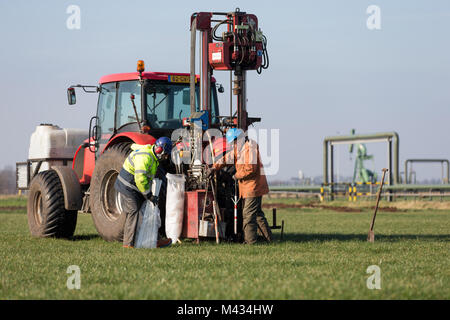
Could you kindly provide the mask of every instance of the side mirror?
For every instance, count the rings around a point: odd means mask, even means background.
[[[76,98],[75,89],[71,87],[67,89],[67,93],[68,103],[69,105],[73,105],[76,104]]]
[[[225,91],[223,86],[221,85],[223,84],[219,84],[218,87],[218,91],[219,93],[223,93]]]

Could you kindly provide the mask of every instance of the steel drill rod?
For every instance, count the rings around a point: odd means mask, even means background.
[[[219,244],[220,240],[219,239],[218,220],[218,215],[216,205],[217,207],[217,202],[216,195],[214,189],[214,187],[212,181],[210,181],[213,195],[213,207],[214,223],[216,239],[216,243]]]
[[[220,221],[222,221],[223,220],[220,212],[220,208],[218,207],[218,203],[216,195],[215,187],[212,181],[211,182],[211,186],[212,190],[213,198],[215,202],[214,208],[216,208],[216,211]]]
[[[233,197],[235,198],[233,202],[234,202],[234,234],[238,235],[237,234],[237,202],[238,204],[237,196]]]
[[[216,210],[216,204],[214,200],[213,199],[213,204],[214,220],[215,231],[216,239],[216,243],[219,244],[220,242],[219,238],[218,223],[218,218]]]
[[[207,201],[208,191],[209,179],[207,179],[207,182],[206,186],[204,202],[203,207],[202,220],[204,220],[205,215],[206,211],[206,207]]]
[[[234,232],[237,236],[237,205],[239,201],[239,198],[237,192],[237,181],[234,181],[235,187],[235,193],[233,201],[234,205]]]

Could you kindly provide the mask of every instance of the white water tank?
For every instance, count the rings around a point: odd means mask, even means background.
[[[37,164],[35,160],[44,160],[40,168],[39,172],[50,169],[54,165],[65,165],[72,166],[72,160],[78,147],[88,138],[88,130],[80,129],[67,129],[61,128],[56,125],[48,124],[39,125],[31,136],[28,158],[29,160],[33,160],[32,172]]]

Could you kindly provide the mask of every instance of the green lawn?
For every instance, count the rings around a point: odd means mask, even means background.
[[[450,299],[450,212],[446,210],[414,210],[391,212],[379,211],[375,228],[376,243],[367,243],[366,239],[372,211],[363,207],[362,212],[339,212],[329,208],[287,208],[278,210],[278,222],[285,221],[285,241],[253,246],[208,242],[198,245],[189,241],[164,249],[123,249],[120,243],[108,243],[99,238],[89,215],[79,214],[74,240],[36,239],[29,235],[24,199],[2,198],[0,205],[0,299]],[[69,276],[66,272],[69,265],[79,265],[81,272],[81,290],[69,290],[65,284]],[[365,271],[372,264],[381,268],[381,290],[369,290],[365,284],[369,275]],[[284,199],[271,199],[266,202],[281,203]],[[271,224],[270,209],[265,209],[266,213]],[[4,209],[9,206],[16,207],[13,211]],[[290,198],[286,203],[296,203]],[[274,235],[279,238],[278,229]]]

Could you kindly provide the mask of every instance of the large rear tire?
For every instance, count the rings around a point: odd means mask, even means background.
[[[76,227],[77,217],[77,210],[66,210],[64,204],[64,195],[62,186],[58,174],[53,170],[49,170],[38,173],[33,179],[30,185],[27,207],[28,222],[31,235],[37,237],[45,237],[68,238],[72,237]]]
[[[123,241],[123,233],[126,216],[123,212],[121,204],[121,195],[114,189],[114,184],[126,158],[131,151],[130,147],[131,143],[120,143],[113,146],[104,152],[97,161],[95,167],[92,178],[90,192],[91,211],[94,224],[98,232],[103,239],[107,241]]]
[[[96,228],[101,237],[107,241],[123,241],[123,234],[126,215],[123,211],[121,201],[122,195],[115,190],[114,184],[126,158],[131,153],[131,143],[118,143],[103,153],[97,161],[92,178],[90,192],[90,198],[92,217]],[[165,235],[165,222],[166,184],[165,171],[160,168],[155,176],[162,179],[162,183],[159,198],[159,207],[162,224],[159,231],[161,235]]]

